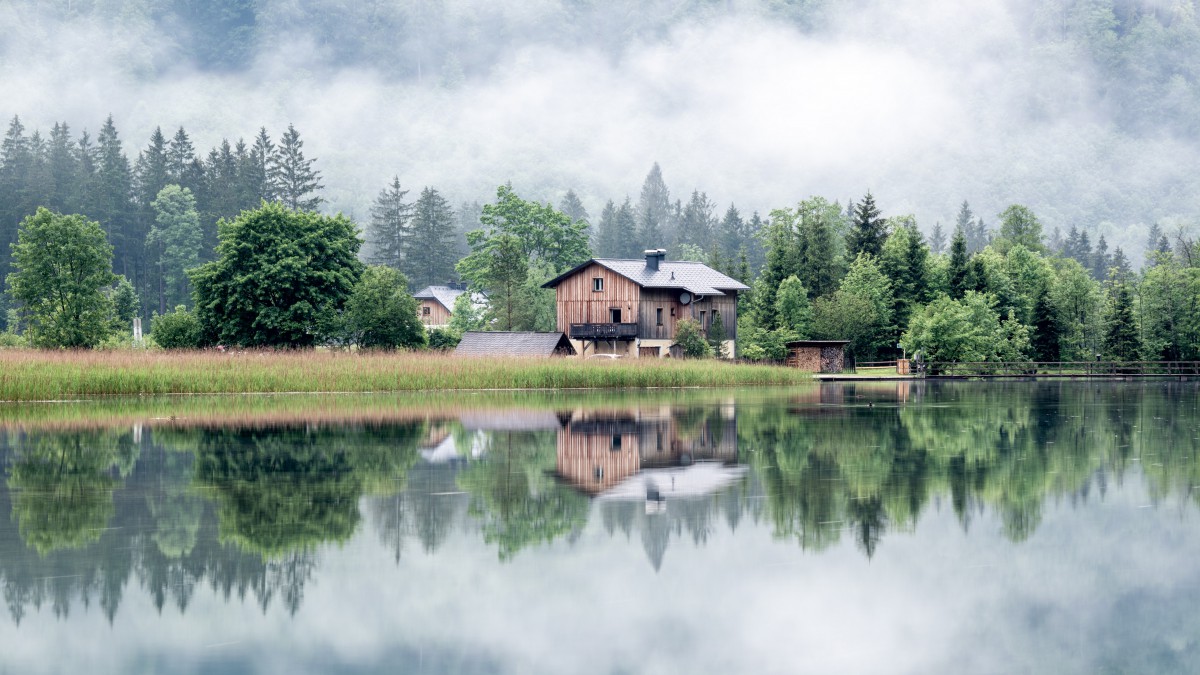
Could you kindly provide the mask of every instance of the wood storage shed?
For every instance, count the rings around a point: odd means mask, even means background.
[[[808,370],[818,373],[839,373],[843,371],[844,365],[844,348],[850,341],[836,340],[800,340],[786,343],[788,354],[786,360],[786,366]]]

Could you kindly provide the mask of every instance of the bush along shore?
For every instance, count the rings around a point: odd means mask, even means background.
[[[176,352],[0,350],[0,401],[70,400],[103,396],[189,394],[443,391],[447,390],[694,387],[788,385],[813,382],[811,373],[788,368],[691,360],[584,361],[573,359],[473,359],[439,354],[403,352],[271,351],[204,351]]]

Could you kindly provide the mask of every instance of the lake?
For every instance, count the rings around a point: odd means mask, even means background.
[[[11,406],[1,409],[0,576],[5,611],[0,623],[0,673],[731,673],[1011,673],[1200,672],[1200,385],[1193,382],[898,383],[878,382],[766,390],[369,396],[184,398]]]

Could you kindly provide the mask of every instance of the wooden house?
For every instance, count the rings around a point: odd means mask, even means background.
[[[413,297],[419,301],[418,315],[421,321],[426,327],[431,329],[448,327],[457,298],[467,292],[465,285],[446,285],[434,286],[430,285],[415,293]],[[482,296],[473,297],[473,303],[478,307],[482,307],[484,300]]]
[[[647,250],[644,259],[592,259],[546,283],[543,287],[556,289],[557,298],[557,327],[569,337],[579,355],[608,354],[630,357],[666,357],[675,342],[678,321],[689,318],[697,320],[706,336],[718,315],[725,331],[724,354],[733,357],[736,338],[738,293],[749,290],[748,286],[701,263],[665,260],[665,249]]]

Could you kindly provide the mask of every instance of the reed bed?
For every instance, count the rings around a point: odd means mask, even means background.
[[[647,405],[697,406],[725,404],[730,396],[725,390],[710,388],[655,389],[458,391],[343,394],[261,394],[105,397],[67,402],[9,402],[0,404],[0,431],[77,431],[140,426],[148,428],[264,428],[301,423],[307,426],[359,424],[364,425],[451,421],[467,413],[525,414],[534,411],[567,411],[581,409],[621,413]],[[791,394],[795,389],[764,388],[738,390],[740,402],[765,400]],[[815,389],[818,384],[809,381],[806,386]]]
[[[0,401],[71,400],[112,396],[187,394],[424,392],[429,391],[519,389],[590,389],[791,385],[811,382],[811,374],[789,368],[704,361],[668,360],[491,359],[420,353],[359,353],[328,351],[277,352],[273,351],[181,352],[0,350]]]

